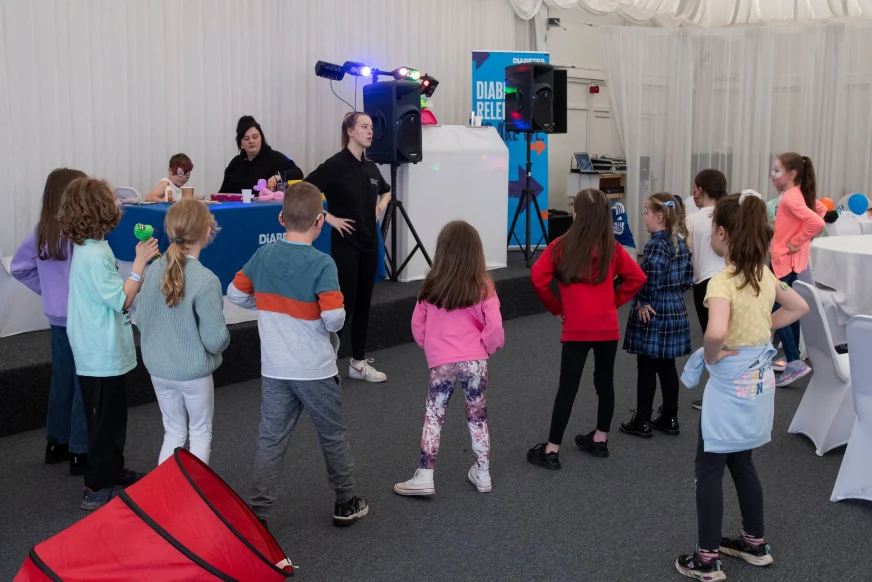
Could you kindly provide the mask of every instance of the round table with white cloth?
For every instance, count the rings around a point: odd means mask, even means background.
[[[872,315],[872,249],[872,236],[864,235],[832,236],[819,238],[813,241],[811,247],[811,259],[815,283],[833,289],[832,298],[835,303],[840,325],[846,325],[848,320],[855,315]]]

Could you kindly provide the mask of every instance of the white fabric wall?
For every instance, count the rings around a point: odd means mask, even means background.
[[[849,24],[823,24],[721,29],[672,29],[629,27],[604,27],[606,70],[612,107],[628,162],[627,205],[633,231],[642,233],[641,207],[647,195],[664,190],[687,197],[696,171],[709,167],[720,169],[727,177],[730,192],[753,188],[769,199],[775,195],[768,178],[772,158],[785,151],[795,151],[812,158],[816,170],[818,196],[838,200],[848,193],[872,191],[872,60],[872,21]],[[643,158],[650,158],[650,174],[645,181],[641,173]]]
[[[339,148],[339,122],[349,107],[332,96],[329,81],[314,77],[314,62],[357,60],[388,70],[404,64],[434,75],[440,82],[431,104],[440,123],[463,123],[471,106],[471,53],[473,49],[532,50],[532,25],[517,18],[506,0],[441,0],[437,2],[397,0],[0,0],[0,174],[3,178],[0,220],[0,256],[10,255],[37,219],[45,176],[54,167],[68,166],[108,179],[112,184],[147,191],[165,174],[169,155],[185,151],[196,164],[190,184],[202,192],[216,192],[225,167],[235,153],[234,132],[239,116],[251,113],[262,125],[269,143],[295,160],[306,173]],[[354,78],[348,76],[335,90],[354,104]]]

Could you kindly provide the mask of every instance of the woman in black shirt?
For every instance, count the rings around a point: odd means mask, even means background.
[[[337,266],[339,283],[344,299],[346,314],[346,327],[351,326],[352,357],[349,368],[349,378],[371,382],[385,382],[387,376],[371,366],[372,360],[365,359],[365,346],[373,288],[375,283],[379,257],[378,246],[377,220],[384,212],[391,198],[390,188],[375,165],[365,159],[364,151],[371,143],[373,134],[371,117],[361,112],[354,112],[346,115],[342,123],[341,150],[322,164],[305,179],[325,193],[329,212],[326,219],[333,229],[331,239],[331,254]]]
[[[268,145],[260,125],[250,116],[242,116],[237,123],[236,142],[239,149],[239,154],[231,160],[225,171],[224,178],[219,193],[239,193],[244,189],[252,189],[257,183],[259,179],[266,179],[273,185],[276,181],[276,175],[280,172],[285,172],[286,180],[303,180],[303,172],[293,161],[282,153],[273,149]]]

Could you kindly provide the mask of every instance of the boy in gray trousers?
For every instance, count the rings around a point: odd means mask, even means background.
[[[264,525],[277,495],[278,481],[292,433],[304,408],[309,412],[318,435],[327,466],[328,480],[336,495],[333,524],[337,526],[351,525],[369,513],[366,499],[355,495],[354,466],[341,413],[340,388],[336,357],[339,343],[337,333],[344,325],[345,313],[335,264],[331,257],[313,248],[312,243],[319,235],[325,218],[320,190],[303,181],[292,186],[285,195],[279,221],[286,230],[285,239],[261,247],[237,275],[227,290],[228,299],[238,306],[258,310],[258,326],[261,342],[262,374],[262,414],[254,467],[254,485],[249,505]]]

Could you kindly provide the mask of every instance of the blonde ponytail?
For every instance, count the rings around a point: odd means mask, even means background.
[[[161,288],[162,293],[166,296],[166,303],[168,307],[172,307],[181,302],[184,297],[184,270],[187,260],[187,258],[181,249],[179,244],[172,242],[169,248],[165,254],[166,263],[166,267],[162,281]]]

